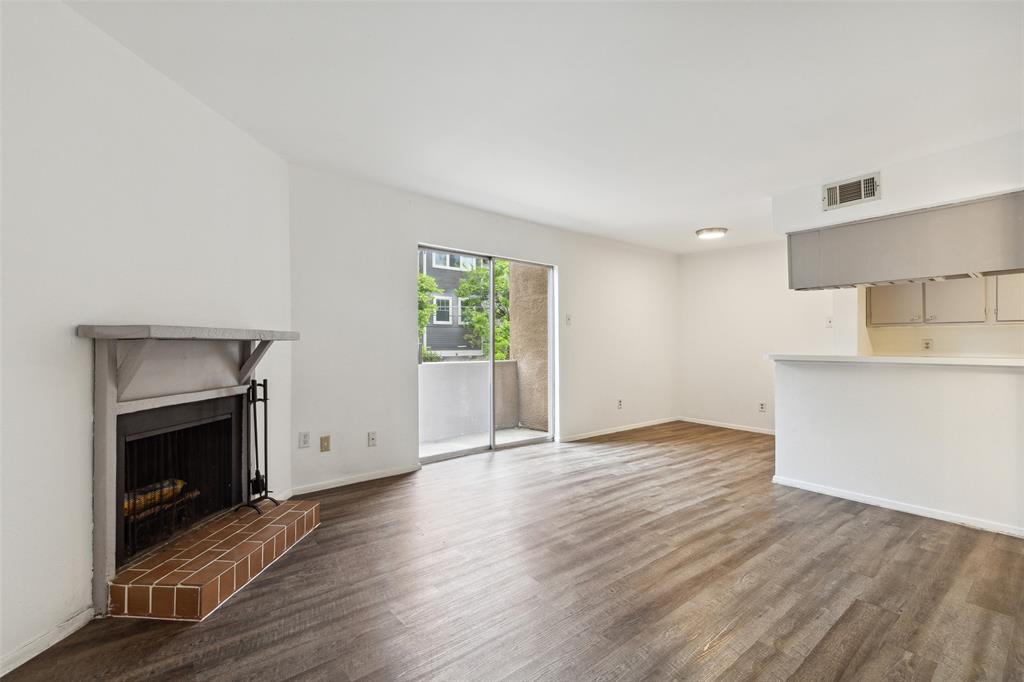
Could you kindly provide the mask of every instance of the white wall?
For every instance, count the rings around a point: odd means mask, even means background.
[[[241,327],[289,328],[290,316],[287,165],[61,3],[3,3],[3,296],[2,535],[2,653],[5,672],[87,619],[91,605],[92,342],[74,337],[78,323],[177,323]],[[287,344],[278,344],[265,359],[263,373],[272,382],[272,482],[277,490],[290,488],[290,358]]]
[[[488,213],[398,190],[294,166],[291,176],[292,279],[294,325],[304,335],[293,356],[295,431],[333,432],[334,452],[322,454],[315,448],[294,450],[293,475],[296,491],[336,485],[389,472],[406,471],[417,467],[417,336],[415,287],[418,242],[556,265],[560,313],[559,430],[561,438],[673,417],[676,266],[675,256]],[[378,430],[379,446],[366,448],[366,431]],[[572,326],[565,326],[565,314],[572,314]],[[623,410],[616,409],[616,400],[623,399]]]
[[[870,168],[851,169],[847,172],[821,179],[820,183],[784,192],[772,198],[773,228],[780,234],[916,209],[1016,190],[1024,187],[1024,132],[1020,131],[938,153]],[[878,200],[827,212],[821,210],[821,184],[880,170],[880,196]]]
[[[857,353],[856,290],[801,292],[788,290],[786,242],[780,241],[769,244],[680,256],[678,272],[678,317],[680,326],[674,347],[680,358],[676,415],[684,419],[765,431],[774,429],[773,382],[772,362],[765,357],[767,353]],[[768,403],[765,414],[758,411],[760,402]],[[833,317],[833,328],[826,327],[828,317]]]

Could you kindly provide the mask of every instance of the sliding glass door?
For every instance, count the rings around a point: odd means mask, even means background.
[[[473,254],[423,247],[418,256],[418,343],[420,459],[427,461],[550,438],[553,434],[550,402],[552,381],[551,334],[551,297],[552,271],[549,267]]]

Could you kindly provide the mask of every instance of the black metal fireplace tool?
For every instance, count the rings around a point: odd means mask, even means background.
[[[254,468],[254,472],[249,481],[249,500],[243,505],[255,509],[257,513],[262,514],[257,503],[265,499],[279,505],[278,501],[270,496],[268,485],[268,440],[267,436],[268,414],[268,383],[266,379],[261,382],[252,379],[247,394],[248,402],[251,412],[252,436],[249,440],[249,462]],[[261,472],[260,465],[259,418],[258,420],[259,404],[263,405],[263,468]]]

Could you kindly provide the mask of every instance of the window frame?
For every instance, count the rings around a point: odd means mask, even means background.
[[[431,263],[433,268],[438,269],[467,272],[471,271],[477,267],[477,257],[438,251],[432,252]],[[461,261],[459,266],[450,265],[452,256],[458,257]],[[466,261],[472,258],[472,265],[467,265]]]
[[[444,295],[434,295],[433,299],[435,307],[431,317],[431,323],[435,325],[453,325],[453,297]],[[439,310],[438,301],[445,300],[448,304],[447,308],[448,312],[448,321],[438,321],[437,316]]]

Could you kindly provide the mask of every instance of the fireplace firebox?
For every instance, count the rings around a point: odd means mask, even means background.
[[[242,503],[248,474],[244,443],[246,434],[243,395],[170,406],[117,416],[116,566],[120,567],[152,548],[160,545],[204,519]]]

